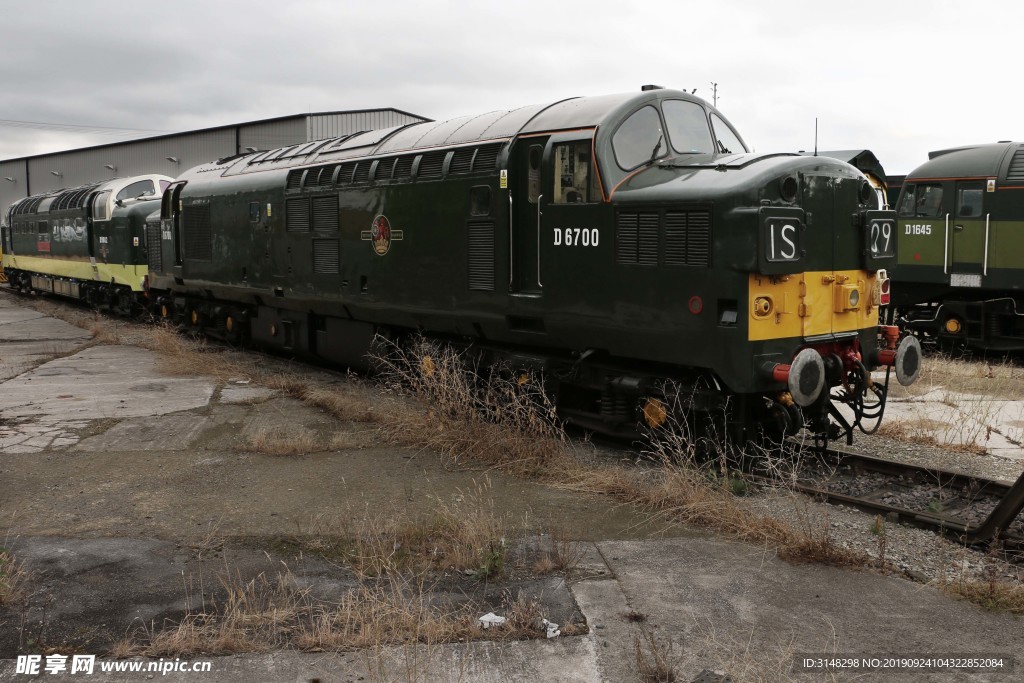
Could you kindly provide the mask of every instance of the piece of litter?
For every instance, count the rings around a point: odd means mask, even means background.
[[[561,632],[557,623],[553,623],[546,619],[543,619],[542,622],[546,630],[546,637],[549,639],[559,636]]]
[[[489,629],[493,627],[498,627],[504,625],[507,621],[506,617],[499,616],[491,612],[490,612],[477,619],[483,629]]]

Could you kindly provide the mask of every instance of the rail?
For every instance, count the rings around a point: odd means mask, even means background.
[[[803,478],[794,485],[794,490],[834,503],[841,503],[884,515],[888,518],[956,536],[962,542],[974,545],[1001,542],[1006,550],[1024,554],[1024,533],[1010,528],[1024,507],[1024,473],[1012,484],[937,468],[922,467],[830,448],[816,448],[809,451],[821,464],[831,468],[829,476]],[[895,498],[894,492],[899,488],[916,487],[937,489],[945,494],[940,509],[919,510],[885,500]],[[882,476],[878,483],[855,495],[841,490],[843,481],[872,474]],[[978,524],[971,524],[966,520],[973,507],[976,513],[994,502],[994,507]]]

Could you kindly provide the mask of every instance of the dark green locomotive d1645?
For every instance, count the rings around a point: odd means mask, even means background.
[[[904,326],[926,337],[993,350],[1024,350],[1024,211],[1024,143],[1002,142],[932,152],[928,161],[906,176],[897,205],[899,250],[898,265],[893,274],[893,300]]]
[[[219,160],[188,170],[164,193],[162,242],[151,242],[151,287],[161,292],[161,313],[220,334],[355,366],[363,365],[375,333],[398,335],[413,331],[470,345],[491,360],[545,370],[564,417],[605,432],[630,431],[641,418],[654,425],[664,418],[662,379],[683,382],[699,408],[725,414],[744,438],[755,431],[790,432],[806,423],[818,434],[833,435],[829,415],[848,430],[866,414],[867,367],[895,363],[901,380],[912,382],[918,361],[912,344],[897,351],[892,335],[880,346],[877,313],[885,268],[895,260],[894,214],[878,210],[873,190],[859,171],[835,159],[784,154],[752,154],[720,112],[686,93],[661,89],[560,102],[388,129]],[[829,399],[834,386],[851,409],[842,414]]]
[[[5,229],[1,239],[3,268],[11,287],[60,295],[129,313],[139,309],[145,292],[148,273],[145,226],[147,216],[159,207],[158,199],[173,179],[160,174],[115,179],[28,197],[13,204],[7,211]]]

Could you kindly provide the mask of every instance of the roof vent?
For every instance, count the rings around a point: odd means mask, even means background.
[[[664,86],[652,84],[646,84],[641,86],[641,91],[648,91],[664,89]]]

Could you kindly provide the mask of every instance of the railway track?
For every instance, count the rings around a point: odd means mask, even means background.
[[[1019,519],[1024,503],[1024,473],[1013,483],[973,476],[946,470],[906,464],[839,449],[820,448],[804,448],[800,455],[804,461],[793,489],[831,503],[847,505],[882,515],[889,521],[933,529],[971,545],[989,545],[996,543],[1009,553],[1024,559],[1024,519]],[[757,479],[768,480],[766,475],[754,475]]]

